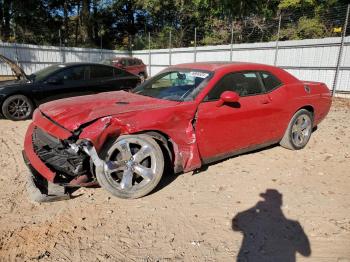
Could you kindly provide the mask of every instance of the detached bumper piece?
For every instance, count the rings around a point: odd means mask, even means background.
[[[66,187],[51,183],[44,178],[33,169],[28,162],[26,162],[30,171],[28,175],[27,184],[27,190],[31,200],[35,202],[50,202],[70,199],[71,197],[69,192],[68,192]],[[25,154],[24,155],[24,159],[26,159]]]

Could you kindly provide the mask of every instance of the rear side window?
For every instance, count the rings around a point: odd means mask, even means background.
[[[113,67],[105,66],[91,66],[90,71],[90,79],[95,79],[110,78],[114,77],[113,71]]]
[[[263,83],[265,87],[266,92],[269,92],[273,90],[282,85],[282,82],[276,77],[272,74],[268,72],[260,72]]]
[[[233,91],[237,93],[242,97],[246,96],[257,95],[263,93],[263,90],[258,77],[257,73],[253,72],[244,72],[240,73],[231,73],[223,77],[215,87],[210,91],[206,100],[209,101],[218,100],[221,94],[225,91]]]
[[[61,80],[66,81],[79,81],[84,80],[85,76],[85,67],[83,66],[74,66],[76,67],[69,68],[57,73],[56,77]]]

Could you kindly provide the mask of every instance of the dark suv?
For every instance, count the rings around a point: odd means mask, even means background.
[[[141,59],[129,57],[114,57],[116,58],[109,59],[104,61],[104,63],[109,64],[127,71],[140,77],[142,81],[148,77],[147,72],[146,66]]]

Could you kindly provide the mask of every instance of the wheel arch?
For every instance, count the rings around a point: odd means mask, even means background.
[[[133,134],[145,134],[151,136],[160,146],[165,156],[165,161],[167,161],[166,165],[170,172],[174,173],[178,173],[183,171],[183,167],[179,155],[179,151],[178,146],[175,141],[173,141],[169,135],[161,131],[157,130],[146,130]]]
[[[119,136],[126,135],[138,135],[142,134],[147,135],[153,138],[158,144],[161,148],[163,152],[165,159],[168,163],[166,163],[169,168],[171,172],[178,173],[183,171],[183,167],[181,163],[181,158],[179,152],[178,146],[175,141],[172,140],[170,136],[163,132],[158,130],[144,130],[139,132],[122,134]],[[108,137],[99,151],[100,158],[104,158],[106,153],[107,148],[114,143],[116,137]]]
[[[169,136],[164,133],[157,130],[153,130],[149,131],[145,131],[140,133],[141,134],[145,134],[151,136],[162,148],[163,146],[171,163],[173,162],[175,154],[174,149],[174,142],[172,141],[171,140]]]
[[[306,105],[302,107],[301,106],[298,110],[297,109],[295,113],[300,110],[303,109],[304,109],[312,113],[313,115],[315,112],[315,110],[313,106],[311,105]]]
[[[303,106],[299,108],[294,112],[293,117],[295,113],[303,109],[306,110],[310,112],[312,116],[312,122],[314,122],[315,116],[315,108],[311,105],[307,105]],[[314,123],[313,124],[314,126]]]

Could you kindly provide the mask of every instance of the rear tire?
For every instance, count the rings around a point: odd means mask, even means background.
[[[17,121],[21,120],[25,120],[31,117],[33,113],[34,109],[34,106],[31,100],[27,97],[23,95],[14,95],[9,97],[8,97],[4,102],[2,106],[2,112],[5,117],[10,120]]]
[[[305,109],[301,109],[295,113],[290,122],[281,141],[280,140],[280,145],[285,148],[292,150],[299,150],[305,147],[309,140],[311,136],[313,124],[313,114],[309,111]]]

